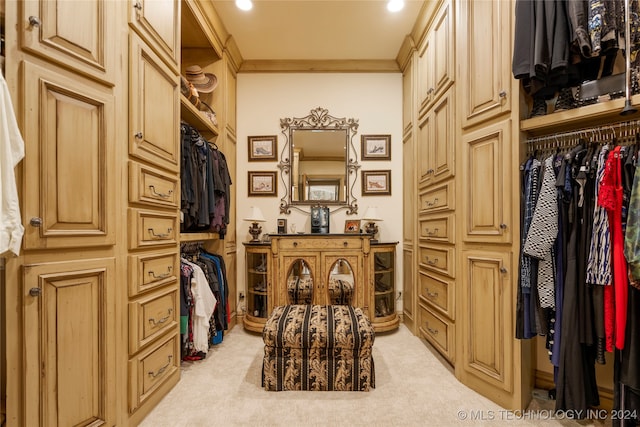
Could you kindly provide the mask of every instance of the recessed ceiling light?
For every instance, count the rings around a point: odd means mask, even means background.
[[[387,4],[387,9],[391,12],[397,12],[403,9],[404,5],[404,1],[402,0],[389,0]]]
[[[251,10],[253,5],[251,0],[236,0],[236,2],[235,3],[238,8],[245,11]]]

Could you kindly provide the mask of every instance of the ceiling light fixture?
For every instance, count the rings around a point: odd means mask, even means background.
[[[251,0],[236,0],[235,3],[238,8],[242,10],[247,11],[252,9],[253,5]]]
[[[389,0],[387,4],[387,9],[391,12],[397,12],[403,9],[404,5],[404,1],[402,0]]]

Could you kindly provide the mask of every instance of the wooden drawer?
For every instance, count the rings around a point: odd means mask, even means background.
[[[453,247],[429,246],[428,247],[421,245],[419,249],[420,260],[419,258],[420,267],[429,270],[437,272],[446,275],[453,278],[455,269],[454,262],[455,256]]]
[[[424,218],[419,221],[420,225],[419,238],[426,240],[453,244],[455,241],[455,224],[454,215],[452,212],[451,214],[439,216],[431,216],[427,218]]]
[[[437,275],[430,274],[420,271],[419,274],[419,296],[424,303],[432,306],[450,319],[455,319],[454,300],[454,284],[452,280],[448,280]]]
[[[177,330],[179,315],[179,298],[177,286],[173,286],[161,292],[150,295],[129,303],[129,353],[135,353],[136,352],[164,333],[172,329]]]
[[[129,201],[133,203],[139,203],[161,207],[178,208],[180,201],[180,190],[178,177],[174,174],[169,174],[134,161],[129,161]]]
[[[130,249],[137,249],[162,245],[173,245],[177,244],[177,236],[179,232],[177,214],[152,211],[148,211],[129,208],[129,221]]]
[[[447,210],[452,210],[455,208],[454,195],[455,197],[454,190],[453,181],[451,180],[445,183],[427,187],[426,189],[421,191],[419,195],[419,213],[435,212]]]
[[[153,395],[156,390],[173,378],[177,381],[179,374],[180,359],[179,336],[176,332],[149,349],[140,353],[136,356],[129,360],[129,411],[132,413]]]
[[[330,236],[327,235],[323,237],[299,238],[294,237],[290,238],[278,238],[278,247],[282,250],[292,250],[311,249],[317,251],[336,249],[362,249],[363,245],[363,239],[361,238],[346,237],[342,238],[337,236]]]
[[[166,284],[177,280],[179,275],[178,270],[179,266],[178,252],[149,253],[129,256],[129,296],[134,296],[147,291],[155,289]]]
[[[454,326],[453,322],[448,321],[439,316],[429,308],[419,303],[419,317],[420,315],[419,329],[422,336],[428,341],[447,359],[452,363],[454,356]]]

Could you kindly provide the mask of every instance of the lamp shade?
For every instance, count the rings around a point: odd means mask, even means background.
[[[366,211],[364,215],[361,219],[363,220],[374,221],[382,221],[382,219],[380,215],[379,215],[377,211],[377,207],[371,206],[369,206]]]
[[[260,208],[252,206],[250,212],[248,216],[244,218],[244,221],[257,222],[265,222],[266,220],[263,215],[260,209]]]

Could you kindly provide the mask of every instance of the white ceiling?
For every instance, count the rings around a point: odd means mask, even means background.
[[[238,46],[244,60],[395,60],[404,38],[410,33],[424,1],[406,0],[403,11],[391,13],[386,10],[386,0],[360,0],[350,1],[328,0],[254,0],[253,9],[245,12],[238,9],[232,0],[212,0],[213,5]]]

